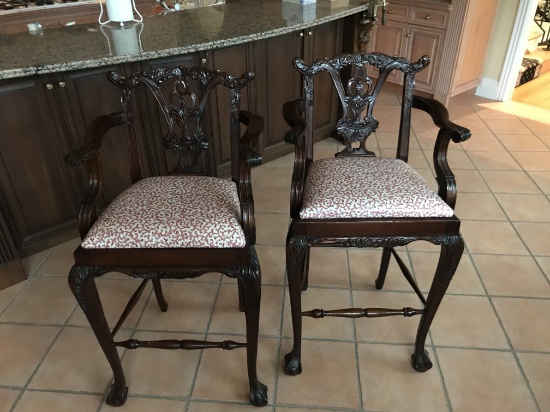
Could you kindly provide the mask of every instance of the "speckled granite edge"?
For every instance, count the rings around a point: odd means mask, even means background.
[[[248,42],[277,36],[312,27],[352,15],[367,9],[368,5],[363,4],[350,7],[341,11],[331,11],[330,15],[320,18],[316,18],[306,22],[298,23],[288,26],[266,31],[261,31],[251,34],[207,42],[203,42],[182,47],[166,48],[153,51],[147,51],[137,54],[132,54],[120,56],[110,56],[102,58],[40,65],[31,65],[24,67],[9,69],[0,69],[0,79],[7,79],[42,74],[99,67],[104,66],[152,59],[206,50],[215,49],[236,45]]]

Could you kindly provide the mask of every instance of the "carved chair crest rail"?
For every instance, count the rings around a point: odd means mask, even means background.
[[[66,156],[66,161],[73,166],[83,166],[89,179],[79,214],[79,226],[82,243],[74,252],[75,263],[69,274],[69,285],[90,324],[114,373],[114,382],[106,400],[109,405],[120,406],[126,401],[128,389],[116,346],[132,349],[143,347],[168,349],[246,348],[250,402],[256,406],[267,405],[267,388],[257,378],[256,365],[260,304],[261,272],[255,249],[255,221],[250,169],[261,163],[261,158],[253,149],[263,128],[262,118],[240,109],[241,89],[253,80],[254,74],[248,71],[239,77],[199,67],[162,67],[150,73],[135,73],[126,78],[112,71],[106,77],[121,90],[122,112],[99,116],[89,124],[84,137],[84,145]],[[170,340],[141,341],[134,339],[115,341],[114,337],[138,301],[150,279],[161,311],[166,311],[168,306],[161,287],[161,279],[182,279],[193,278],[209,272],[218,272],[237,279],[240,311],[244,311],[246,320],[246,343],[232,341],[214,342],[190,340]],[[150,93],[164,122],[156,132],[162,139],[164,147],[175,155],[175,166],[168,176],[147,176],[140,164],[139,142],[145,129],[137,127],[132,108],[135,103],[133,93]],[[129,166],[132,184],[120,194],[100,213],[103,196],[104,179],[100,153],[103,140],[113,137],[108,132],[119,125],[127,128]],[[207,152],[211,141],[205,128],[207,114],[216,107],[209,105],[209,97],[217,93],[220,88],[228,89],[230,113],[227,120],[231,151],[231,180],[217,178],[209,167]],[[142,280],[116,324],[108,325],[94,280],[113,270]]]
[[[294,59],[294,66],[303,76],[304,97],[285,103],[282,114],[291,129],[285,135],[286,142],[295,145],[295,157],[290,196],[290,213],[292,221],[287,234],[286,259],[294,338],[292,351],[285,356],[285,372],[291,376],[302,372],[301,355],[302,316],[320,318],[331,316],[348,318],[421,315],[412,361],[413,369],[425,372],[433,366],[424,347],[427,334],[438,307],[459,263],[464,245],[459,229],[460,221],[454,214],[457,194],[455,178],[446,159],[449,142],[459,143],[470,138],[470,130],[450,122],[446,108],[435,100],[413,95],[415,75],[429,64],[431,58],[424,56],[415,62],[378,53],[359,52],[316,61],[309,66],[299,59]],[[392,309],[379,308],[317,309],[302,312],[301,293],[308,288],[310,248],[315,246],[382,248],[382,259],[375,285],[378,290],[383,287],[390,260],[393,255],[406,279],[416,293],[423,307]],[[337,131],[345,147],[332,158],[313,160],[314,77],[323,72],[329,75],[339,97],[340,109]],[[377,157],[374,150],[367,149],[367,140],[379,127],[375,106],[385,80],[394,69],[404,73],[404,80],[395,158]],[[434,192],[420,175],[408,165],[412,108],[427,112],[439,130],[434,141],[433,160],[438,192]],[[439,261],[428,295],[424,297],[411,272],[395,250],[416,240],[424,240],[441,247]]]

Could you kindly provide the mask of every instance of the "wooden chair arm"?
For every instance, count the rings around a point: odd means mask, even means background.
[[[413,98],[412,107],[424,111],[430,115],[435,125],[449,133],[453,142],[458,143],[468,140],[471,136],[470,130],[454,123],[449,120],[449,114],[446,108],[443,104],[436,100],[415,95]]]
[[[287,123],[292,129],[285,133],[284,137],[285,143],[297,145],[299,139],[306,127],[306,122],[300,113],[303,113],[305,109],[305,99],[303,98],[302,98],[287,102],[283,106],[283,117]]]
[[[262,157],[253,149],[258,143],[258,139],[263,130],[264,124],[263,118],[244,110],[239,110],[239,121],[248,127],[240,139],[238,148],[239,152],[238,160],[239,166],[239,179],[237,183],[241,210],[241,220],[243,225],[243,229],[248,242],[253,245],[256,239],[255,229],[254,203],[251,182],[251,168],[261,165],[262,161]]]
[[[264,124],[263,118],[244,110],[240,110],[239,115],[239,121],[247,126],[247,129],[239,141],[239,154],[244,160],[246,164],[249,168],[255,167],[261,165],[262,159],[260,155],[253,149],[258,143],[258,139],[263,130]]]
[[[291,185],[290,206],[290,215],[293,219],[298,217],[303,198],[303,191],[308,165],[312,159],[308,159],[306,152],[306,143],[303,137],[306,126],[306,122],[302,115],[305,110],[305,99],[302,98],[287,102],[283,106],[283,116],[288,125],[292,128],[285,134],[284,139],[286,143],[295,145],[295,158]]]
[[[85,160],[98,155],[98,151],[101,147],[103,139],[106,133],[112,128],[119,125],[126,124],[126,119],[123,112],[119,112],[108,115],[103,115],[96,118],[87,126],[84,135],[84,145],[77,149],[65,155],[64,159],[70,166],[77,166]]]
[[[89,230],[99,215],[98,210],[103,191],[103,176],[99,154],[103,139],[108,130],[116,126],[126,124],[126,119],[124,113],[118,112],[110,115],[99,116],[88,125],[85,131],[84,138],[85,144],[81,147],[67,154],[64,159],[69,165],[74,166],[84,165],[88,179],[88,185],[86,188],[79,212],[79,230],[81,238],[84,239]]]
[[[436,178],[438,185],[438,194],[450,207],[454,209],[456,202],[457,194],[456,181],[447,160],[448,145],[451,140],[456,143],[464,142],[471,137],[471,133],[469,129],[460,126],[450,121],[448,112],[444,105],[437,101],[432,99],[414,96],[412,106],[426,112],[431,116],[434,123],[440,129],[437,138],[434,148],[433,157],[434,167],[436,174]]]

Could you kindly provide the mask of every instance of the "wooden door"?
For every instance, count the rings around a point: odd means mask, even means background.
[[[444,30],[411,25],[410,28],[410,41],[408,55],[411,61],[415,61],[424,55],[430,56],[431,61],[430,65],[415,76],[416,84],[416,89],[426,92],[433,92],[440,59],[440,46],[442,45],[444,34]]]
[[[0,185],[0,207],[14,244],[20,255],[24,256],[44,249],[49,244],[55,244],[77,235],[75,230],[80,198],[80,190],[75,181],[74,176],[65,165],[63,158],[70,149],[69,140],[64,124],[54,82],[50,76],[34,76],[0,83]]]

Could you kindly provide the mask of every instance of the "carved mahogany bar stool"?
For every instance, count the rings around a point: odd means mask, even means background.
[[[320,60],[309,66],[299,59],[294,60],[295,67],[303,75],[305,98],[287,102],[283,107],[284,117],[292,129],[284,136],[287,142],[295,145],[295,158],[290,199],[291,224],[287,235],[286,258],[294,339],[292,351],[285,356],[285,373],[291,375],[301,374],[302,316],[317,318],[332,316],[348,318],[421,315],[412,362],[413,369],[423,372],[431,368],[432,364],[424,347],[427,334],[437,309],[461,258],[464,245],[459,230],[460,222],[453,212],[457,194],[455,180],[447,161],[447,149],[450,141],[461,142],[471,137],[469,130],[452,123],[444,106],[437,101],[413,95],[415,74],[427,66],[431,60],[426,56],[413,63],[402,58],[376,53],[342,54],[332,59]],[[331,310],[318,309],[302,312],[301,292],[307,289],[309,249],[314,246],[368,247],[383,248],[382,259],[376,285],[377,289],[382,289],[391,256],[395,257],[404,275],[425,306],[419,310],[408,307],[402,309],[362,308]],[[333,158],[313,160],[314,77],[323,71],[330,75],[340,100],[342,117],[337,121],[337,131],[345,143],[344,149]],[[366,146],[366,140],[380,124],[373,114],[374,105],[385,80],[394,69],[404,73],[401,116],[396,158],[376,157]],[[433,156],[439,191],[433,192],[423,178],[407,164],[412,107],[427,111],[439,129]],[[442,246],[439,261],[427,299],[422,295],[412,275],[393,247],[406,245],[416,240],[423,240]],[[367,72],[368,67],[379,75],[377,79],[371,79]]]
[[[246,348],[251,403],[256,406],[267,405],[267,387],[258,380],[256,370],[260,305],[261,272],[255,249],[255,224],[250,168],[261,164],[261,157],[252,150],[263,127],[263,118],[239,109],[242,88],[254,79],[254,73],[246,72],[240,78],[198,67],[191,68],[178,67],[157,69],[150,73],[137,73],[125,78],[111,71],[107,78],[122,91],[123,112],[98,117],[87,128],[84,146],[65,157],[70,165],[84,165],[90,181],[79,213],[79,226],[82,243],[74,252],[75,263],[69,274],[69,285],[86,316],[113,371],[114,382],[105,402],[117,407],[125,403],[128,389],[116,346],[131,349],[143,347],[169,349]],[[246,344],[232,341],[214,342],[187,340],[140,341],[135,339],[115,341],[115,335],[141,295],[148,281],[152,280],[154,292],[161,310],[168,310],[161,286],[161,279],[183,279],[196,277],[208,272],[218,272],[237,279],[239,287],[239,303],[246,316]],[[137,137],[144,138],[137,130],[132,110],[133,96],[138,92],[151,92],[158,105],[158,111],[167,124],[161,127],[164,147],[176,154],[177,164],[169,176],[145,177],[140,164]],[[109,128],[123,125],[127,127],[132,185],[116,197],[102,213],[98,212],[102,196],[103,176],[98,152]],[[228,123],[231,151],[231,180],[209,176],[207,150],[210,142],[205,130],[208,97],[225,87],[229,92],[230,115]],[[110,271],[117,271],[142,280],[113,330],[109,329],[95,283],[95,279]],[[248,127],[241,135],[240,123]]]

